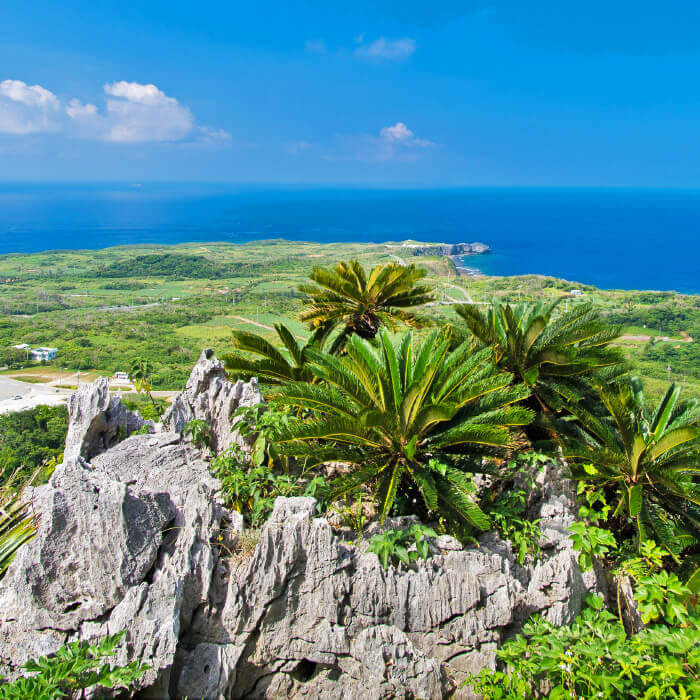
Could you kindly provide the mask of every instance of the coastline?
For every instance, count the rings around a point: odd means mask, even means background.
[[[424,190],[290,189],[270,187],[255,190],[207,185],[171,186],[145,183],[142,188],[120,185],[56,187],[26,184],[20,187],[0,186],[0,252],[23,253],[62,249],[79,250],[118,246],[224,242],[237,244],[264,239],[366,244],[411,239],[430,242],[485,239],[496,252],[488,259],[456,261],[457,265],[478,269],[487,276],[517,276],[536,274],[567,279],[608,289],[653,289],[695,294],[700,293],[696,261],[700,251],[700,198],[697,193],[660,190],[625,190],[469,188],[456,190]]]

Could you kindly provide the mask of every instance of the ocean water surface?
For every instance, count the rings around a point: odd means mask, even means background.
[[[439,190],[372,190],[350,189],[252,188],[215,185],[96,185],[0,184],[0,253],[91,248],[144,243],[171,244],[192,241],[228,241],[236,243],[269,238],[326,242],[378,242],[410,239],[438,242],[483,242],[492,247],[492,255],[469,257],[465,263],[489,274],[506,275],[540,273],[607,288],[674,290],[689,293],[700,293],[700,190],[682,190],[479,188]]]

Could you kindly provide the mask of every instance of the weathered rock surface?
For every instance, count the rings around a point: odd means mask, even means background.
[[[572,492],[555,464],[548,468],[529,506],[534,517],[541,517],[543,556],[540,563],[519,567],[508,544],[487,532],[476,547],[463,548],[453,537],[437,538],[431,557],[410,568],[382,568],[375,554],[353,544],[318,514],[312,498],[279,498],[250,555],[237,554],[242,521],[220,505],[219,483],[211,477],[201,454],[176,431],[132,436],[114,445],[110,437],[88,462],[77,454],[59,466],[48,484],[33,490],[33,504],[41,519],[38,536],[23,548],[0,585],[0,673],[11,675],[27,657],[53,651],[68,640],[89,639],[126,629],[120,661],[139,659],[153,666],[143,680],[142,698],[441,698],[456,690],[458,698],[470,695],[458,685],[467,674],[495,664],[497,647],[534,611],[560,624],[577,614],[583,597],[596,581],[581,574],[565,530],[576,515]],[[194,417],[214,420],[219,449],[237,438],[224,419],[237,403],[258,398],[257,384],[227,383],[220,364],[205,352],[169,414],[170,428],[181,427]],[[110,402],[100,410],[79,412],[91,416],[89,425],[109,424]],[[100,407],[101,384],[95,384],[93,397],[84,392],[80,405]],[[72,432],[74,444],[95,444],[76,428]]]
[[[110,394],[108,378],[100,377],[91,384],[82,384],[68,399],[67,404],[69,419],[69,426],[64,454],[66,461],[81,457],[88,460],[113,446],[122,439],[139,429],[146,423],[137,412],[128,411],[122,403],[120,398]]]
[[[204,420],[210,425],[212,436],[211,449],[216,454],[234,444],[245,447],[243,442],[231,425],[231,417],[240,406],[251,406],[264,402],[255,377],[248,382],[239,381],[232,383],[227,379],[224,363],[215,358],[212,350],[206,348],[202,353],[189,378],[184,391],[177,396],[163,418],[164,425],[176,432],[181,433],[190,420]]]

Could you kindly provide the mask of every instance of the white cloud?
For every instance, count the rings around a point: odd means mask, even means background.
[[[324,160],[332,161],[355,160],[372,163],[391,161],[411,163],[421,160],[430,149],[439,146],[435,142],[422,138],[418,138],[412,130],[403,122],[396,122],[395,124],[384,127],[376,134],[353,134],[337,135],[336,140],[336,147],[323,155]]]
[[[306,52],[313,54],[324,54],[328,51],[324,40],[320,39],[315,40],[310,40],[306,41],[305,46]]]
[[[76,119],[89,119],[97,115],[97,107],[93,104],[88,103],[83,105],[80,100],[73,98],[66,107],[65,110],[69,117]]]
[[[416,51],[416,40],[407,37],[391,40],[381,37],[368,44],[362,43],[355,51],[355,55],[361,58],[368,60],[380,61],[382,60],[399,62],[407,59]]]
[[[39,85],[27,85],[24,81],[7,79],[0,82],[0,133],[6,133],[18,135],[55,131],[61,128],[60,109],[60,103],[56,95]]]
[[[215,144],[231,140],[230,134],[223,130],[197,125],[189,108],[166,94],[155,85],[124,81],[104,84],[105,104],[102,110],[92,103],[73,98],[64,103],[52,92],[39,85],[30,86],[20,80],[2,80],[0,84],[0,133],[19,135],[64,130],[68,136],[119,143],[184,142]]]
[[[402,122],[397,122],[395,125],[382,128],[380,132],[380,135],[383,139],[394,142],[399,141],[405,141],[414,138],[414,133]]]
[[[66,108],[66,113],[75,123],[78,135],[88,138],[95,138],[120,143],[134,143],[180,141],[188,139],[193,135],[195,123],[193,115],[187,107],[182,105],[174,98],[168,96],[154,85],[122,81],[104,85],[104,91],[107,96],[105,111],[102,115],[94,104],[83,104],[73,99]]]
[[[396,124],[382,128],[380,132],[380,139],[386,146],[391,147],[385,152],[395,154],[399,148],[403,149],[408,148],[427,148],[437,145],[430,140],[417,138],[412,130],[407,127],[405,123],[401,122],[397,122]]]

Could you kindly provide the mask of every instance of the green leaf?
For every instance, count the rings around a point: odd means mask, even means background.
[[[628,490],[628,507],[630,516],[636,517],[641,513],[643,498],[643,489],[641,484],[636,484]]]

